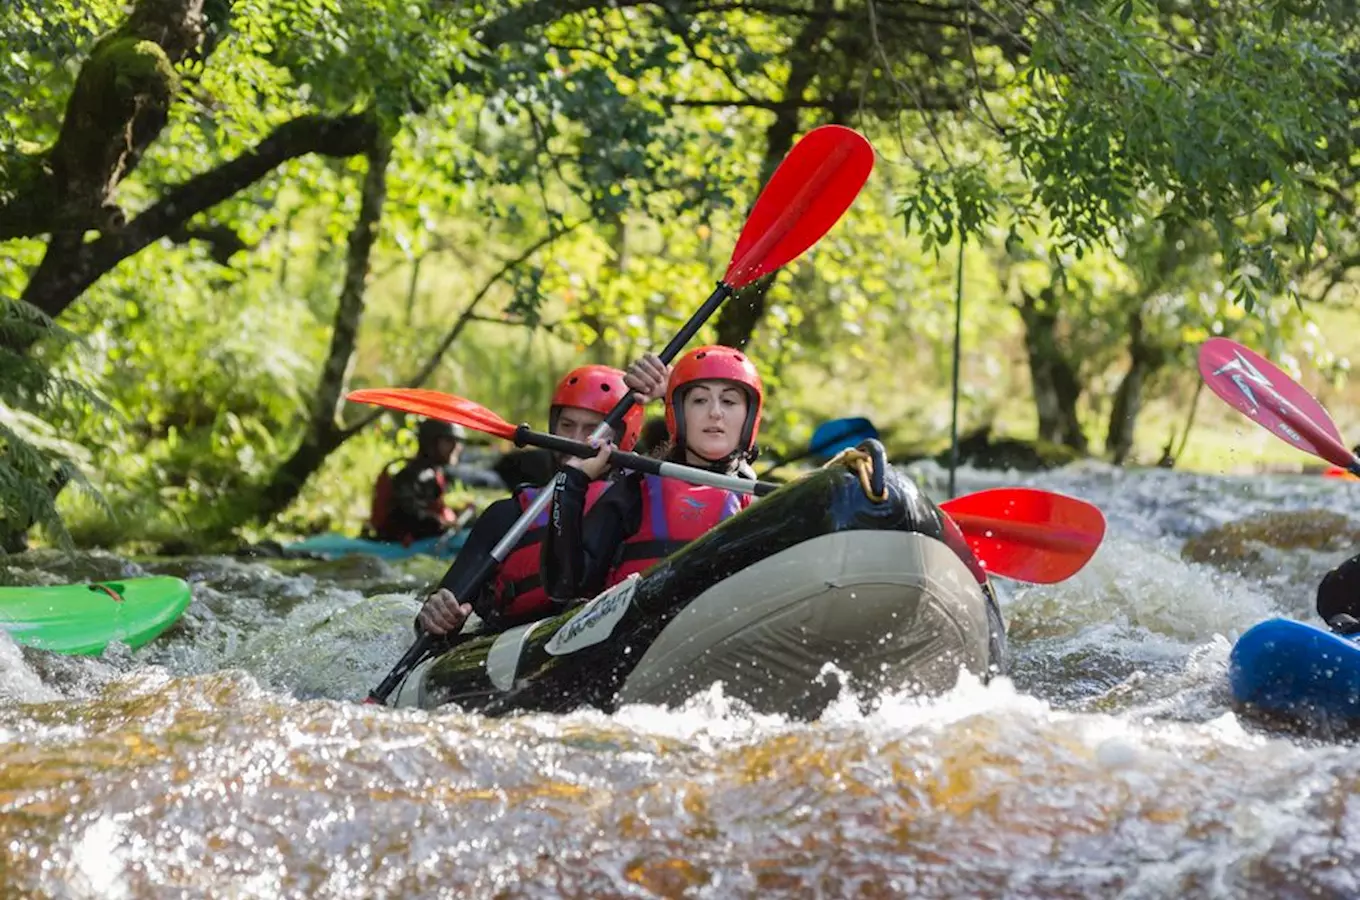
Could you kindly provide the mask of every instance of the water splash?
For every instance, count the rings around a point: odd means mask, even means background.
[[[490,720],[456,711],[393,711],[352,704],[409,644],[416,596],[439,571],[369,562],[342,565],[244,562],[219,557],[131,562],[101,553],[67,562],[40,556],[6,562],[5,579],[33,583],[134,574],[180,574],[194,582],[195,599],[181,627],[134,655],[116,650],[101,659],[52,658],[0,642],[0,893],[22,896],[635,896],[1210,897],[1355,896],[1360,814],[1350,749],[1271,736],[1237,719],[1229,709],[1223,675],[1232,637],[1270,614],[1308,615],[1312,586],[1334,559],[1325,554],[1266,556],[1266,571],[1239,576],[1180,559],[1180,544],[1211,526],[1270,509],[1348,511],[1350,496],[1306,478],[1217,478],[1086,465],[1033,477],[964,471],[964,490],[1026,482],[1097,501],[1110,519],[1110,540],[1084,572],[1064,585],[1003,590],[1016,656],[1013,676],[984,685],[966,676],[950,694],[927,701],[898,691],[865,698],[846,690],[816,723],[755,714],[713,686],[677,709],[642,707]]]

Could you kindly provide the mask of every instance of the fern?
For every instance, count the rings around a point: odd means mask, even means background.
[[[22,301],[0,296],[0,556],[11,539],[38,524],[57,545],[71,550],[72,542],[54,500],[61,487],[72,482],[107,509],[107,504],[79,469],[76,461],[87,456],[80,447],[62,439],[41,414],[69,404],[85,403],[107,411],[109,406],[87,387],[70,379],[55,376],[39,361],[9,348],[38,341],[66,343],[75,337],[32,306]]]

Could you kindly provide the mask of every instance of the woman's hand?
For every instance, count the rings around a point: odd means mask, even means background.
[[[587,459],[572,457],[566,461],[565,466],[578,469],[588,476],[593,481],[599,479],[609,467],[609,457],[616,446],[611,442],[603,442],[595,439],[590,442],[591,446],[600,448],[595,456]]]
[[[427,633],[437,636],[458,633],[473,610],[469,604],[459,602],[451,591],[441,588],[427,597],[418,615],[417,624]]]
[[[645,404],[650,401],[663,398],[671,369],[654,354],[646,354],[630,365],[625,373],[624,382],[634,393],[639,403]]]

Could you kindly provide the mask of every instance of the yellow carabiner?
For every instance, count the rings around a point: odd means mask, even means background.
[[[872,492],[871,479],[873,472],[873,461],[870,455],[856,448],[847,448],[826,462],[824,468],[839,464],[856,473],[865,496],[873,502],[880,503],[885,502],[888,496],[886,482],[882,491],[877,496]]]

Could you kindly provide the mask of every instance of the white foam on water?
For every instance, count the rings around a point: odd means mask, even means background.
[[[1274,600],[1243,579],[1192,563],[1187,563],[1165,548],[1114,537],[1108,538],[1086,567],[1071,579],[1056,585],[1030,586],[1018,589],[1007,613],[1015,623],[1014,638],[1071,633],[1085,626],[1119,621],[1180,642],[1198,642],[1220,633],[1234,637],[1263,619],[1280,613]]]
[[[59,699],[61,695],[43,682],[40,676],[25,661],[20,647],[6,631],[0,631],[0,702],[19,702],[23,703],[44,702]]]
[[[67,886],[75,897],[96,900],[121,900],[131,896],[131,888],[127,881],[122,846],[125,836],[123,829],[114,816],[102,815],[86,828],[72,846],[68,874]]]

